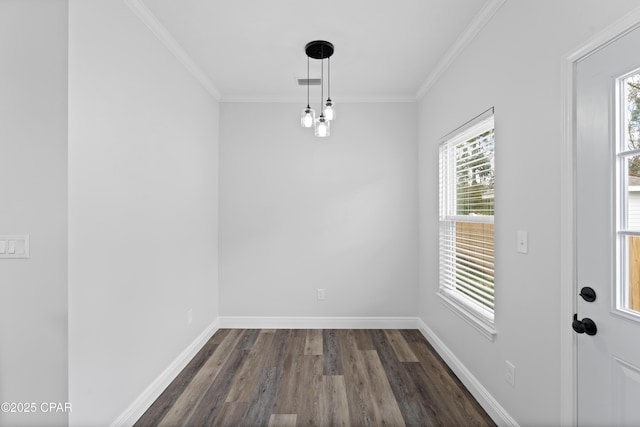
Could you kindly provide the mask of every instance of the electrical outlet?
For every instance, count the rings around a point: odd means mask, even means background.
[[[513,387],[515,387],[515,367],[512,363],[507,360],[506,363],[505,380]]]
[[[187,313],[187,319],[188,325],[191,325],[193,321],[193,309],[189,309]]]
[[[321,301],[324,300],[325,300],[325,289],[321,288],[318,288],[317,291],[317,300]]]

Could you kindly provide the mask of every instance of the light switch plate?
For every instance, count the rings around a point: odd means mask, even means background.
[[[29,234],[24,234],[22,235],[0,235],[0,259],[30,258],[29,243]]]
[[[528,252],[528,232],[523,230],[518,230],[517,233],[517,252],[525,254],[529,253]]]

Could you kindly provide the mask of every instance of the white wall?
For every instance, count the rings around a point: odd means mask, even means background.
[[[69,7],[69,394],[74,407],[69,422],[79,426],[105,426],[114,421],[202,331],[218,317],[217,263],[218,104],[122,1],[106,0],[71,0]],[[193,310],[194,322],[187,325],[187,312]]]
[[[300,128],[298,116],[303,105],[281,104],[224,103],[221,108],[220,185],[220,295],[222,316],[374,316],[417,316],[417,105],[412,103],[384,104],[339,104],[338,115],[328,139],[313,137],[313,130]],[[326,301],[316,301],[316,288],[326,289]]]
[[[421,101],[419,111],[420,133],[420,317],[520,425],[558,425],[560,421],[560,289],[571,284],[560,283],[560,229],[561,81],[561,58],[592,35],[638,5],[638,1],[547,0],[534,2],[507,1],[489,23]],[[496,327],[498,334],[495,342],[490,342],[444,306],[435,296],[438,285],[438,144],[441,137],[491,106],[495,107],[496,140]],[[516,230],[529,230],[529,255],[516,254]],[[512,388],[505,381],[505,359],[516,365],[516,388]]]
[[[22,425],[65,424],[68,415],[44,413],[39,409],[42,402],[64,402],[68,400],[67,371],[67,77],[67,1],[3,0],[0,4],[0,178],[0,234],[30,233],[31,257],[27,259],[0,259],[0,402],[32,402],[37,404],[37,413],[9,414],[0,412],[0,425]]]

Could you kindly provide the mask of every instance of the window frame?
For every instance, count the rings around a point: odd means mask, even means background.
[[[631,303],[629,293],[634,286],[631,282],[630,272],[632,264],[631,258],[634,251],[629,240],[640,238],[640,228],[629,225],[630,215],[629,208],[630,202],[629,167],[627,161],[632,157],[640,156],[640,148],[628,146],[629,130],[627,126],[630,120],[627,102],[627,91],[625,83],[630,78],[640,74],[639,67],[616,78],[614,82],[615,86],[615,110],[614,114],[617,125],[614,137],[615,141],[614,170],[617,176],[614,180],[615,207],[616,211],[615,232],[613,237],[616,254],[615,276],[611,312],[632,321],[640,322],[640,311],[635,307],[630,307]],[[638,282],[634,282],[636,287]]]
[[[441,138],[439,148],[439,215],[438,219],[439,231],[439,283],[437,295],[446,307],[450,309],[492,342],[496,337],[495,320],[495,304],[493,310],[465,295],[462,291],[452,288],[450,283],[454,283],[458,275],[450,270],[443,271],[445,266],[450,267],[452,262],[450,258],[443,261],[449,255],[443,254],[443,248],[451,248],[451,233],[444,230],[458,223],[493,224],[495,229],[495,201],[493,205],[493,215],[458,215],[451,198],[456,199],[457,195],[455,177],[458,170],[455,166],[448,165],[443,172],[443,151],[448,150],[446,155],[450,156],[452,148],[471,140],[485,132],[493,129],[495,142],[495,128],[494,109],[490,108],[473,119]],[[495,144],[494,147],[494,159],[491,168],[494,175],[494,187],[495,185]],[[449,182],[445,184],[443,174],[447,175]],[[495,279],[495,256],[492,266]],[[493,239],[493,250],[495,255],[495,233]],[[495,280],[492,295],[495,302]],[[444,160],[454,162],[453,157]],[[442,280],[445,275],[449,276],[446,281]],[[455,241],[452,246],[457,248]]]

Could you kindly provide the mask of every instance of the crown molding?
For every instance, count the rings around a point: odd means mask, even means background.
[[[165,46],[208,92],[211,95],[218,101],[222,98],[219,91],[203,70],[199,67],[165,27],[161,24],[155,16],[147,7],[142,0],[122,0],[145,25]]]
[[[460,55],[506,1],[507,0],[489,0],[485,5],[478,13],[467,28],[458,38],[434,68],[420,87],[416,94],[418,100],[422,98],[451,65],[459,55]]]
[[[219,101],[223,103],[275,103],[300,104],[304,103],[301,97],[254,97],[232,96],[224,96]],[[397,97],[349,97],[341,98],[337,101],[339,104],[358,103],[413,103],[419,100],[412,96],[401,97],[403,96],[399,96]]]
[[[235,103],[288,103],[299,102],[299,100],[291,98],[266,98],[228,96],[223,98],[220,92],[203,70],[199,67],[165,27],[161,24],[152,12],[148,9],[143,0],[122,0],[132,11],[178,60],[215,99],[222,102]],[[354,103],[376,103],[415,102],[420,100],[444,73],[507,0],[489,0],[476,16],[468,27],[458,38],[432,71],[420,87],[415,96],[385,97],[357,98],[349,98],[341,100],[341,102]]]

